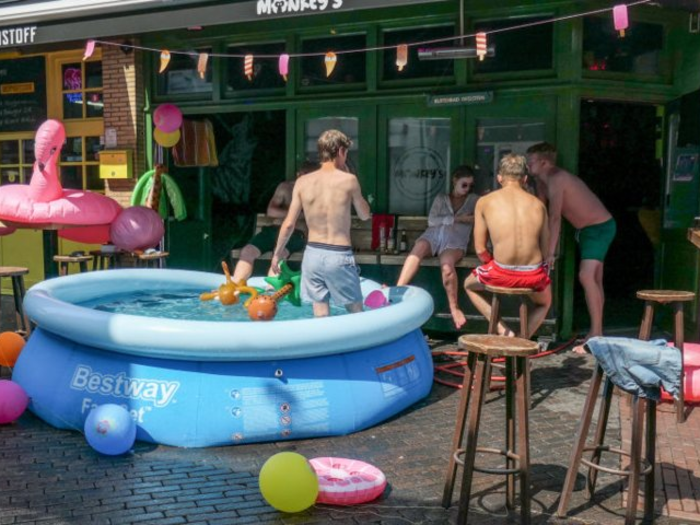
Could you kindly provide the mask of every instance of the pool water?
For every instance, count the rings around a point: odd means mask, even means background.
[[[246,308],[243,307],[243,302],[250,296],[244,295],[242,301],[235,305],[227,306],[221,304],[218,300],[203,301],[199,299],[202,290],[185,290],[175,292],[135,292],[131,291],[127,293],[106,295],[95,299],[77,304],[80,306],[106,312],[148,317],[187,320],[223,322],[235,322],[250,321]],[[285,300],[278,303],[278,313],[274,320],[293,320],[313,318],[313,309],[310,303],[297,307]],[[331,316],[347,314],[346,308],[331,306]]]

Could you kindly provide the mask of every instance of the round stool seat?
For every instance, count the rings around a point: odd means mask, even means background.
[[[29,269],[22,267],[0,267],[0,277],[10,277],[21,276],[25,275],[29,273]]]
[[[60,263],[76,263],[85,262],[89,261],[93,259],[92,255],[73,256],[67,255],[57,255],[53,257],[53,261]]]
[[[661,303],[676,302],[685,302],[692,301],[695,297],[695,293],[686,291],[666,290],[641,290],[636,292],[636,297],[641,300],[652,301]]]
[[[530,340],[514,337],[509,337],[497,335],[468,334],[459,337],[458,342],[460,348],[468,352],[486,355],[490,357],[526,357],[538,353],[539,347],[537,343]]]
[[[507,295],[527,295],[531,294],[535,292],[535,290],[530,288],[517,288],[499,287],[495,286],[485,285],[485,290],[489,292],[498,294]]]

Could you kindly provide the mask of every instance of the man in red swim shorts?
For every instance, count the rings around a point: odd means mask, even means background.
[[[512,288],[530,288],[534,291],[529,296],[531,303],[528,315],[528,338],[533,335],[542,323],[551,305],[551,286],[544,258],[549,242],[548,220],[546,207],[540,200],[526,191],[523,186],[526,180],[526,160],[523,156],[509,154],[502,159],[497,177],[501,189],[484,196],[477,202],[473,235],[476,251],[483,264],[474,270],[464,282],[466,293],[478,311],[489,320],[492,306],[485,296],[485,285]],[[498,326],[498,333],[502,335],[515,335],[513,331],[501,321]],[[493,255],[486,249],[489,237],[493,248]]]

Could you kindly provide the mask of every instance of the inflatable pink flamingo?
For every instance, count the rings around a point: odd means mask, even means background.
[[[38,129],[35,142],[35,161],[30,183],[0,186],[0,220],[10,227],[45,229],[58,229],[61,237],[81,242],[96,243],[108,243],[110,225],[122,211],[121,206],[111,198],[89,191],[63,189],[60,183],[58,173],[58,163],[61,149],[65,140],[65,128],[59,120],[47,120]]]

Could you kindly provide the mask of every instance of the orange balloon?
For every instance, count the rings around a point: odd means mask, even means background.
[[[7,331],[7,332],[0,333],[0,365],[8,367],[14,366],[17,360],[19,355],[25,344],[24,338],[14,332]]]
[[[254,321],[271,321],[277,314],[277,302],[269,296],[265,295],[261,295],[254,298],[248,307],[249,318]]]

